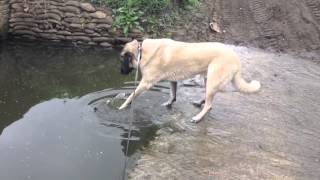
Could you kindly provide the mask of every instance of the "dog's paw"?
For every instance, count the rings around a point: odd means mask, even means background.
[[[161,106],[170,107],[172,106],[172,102],[168,101],[163,103],[162,102]]]
[[[197,123],[201,121],[203,119],[200,117],[194,116],[190,121],[193,123]]]
[[[128,107],[129,106],[124,104],[122,105],[118,108],[118,110],[122,110]]]

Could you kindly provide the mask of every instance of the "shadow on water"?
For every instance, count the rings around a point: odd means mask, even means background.
[[[166,122],[170,113],[162,113],[170,111],[163,109],[153,113],[154,107],[159,106],[159,101],[163,101],[167,95],[160,86],[142,96],[137,102],[132,115],[129,109],[122,111],[118,111],[115,106],[124,100],[115,98],[116,94],[132,92],[133,86],[129,84],[122,88],[125,82],[131,81],[133,76],[123,76],[119,74],[118,52],[112,50],[94,49],[81,49],[69,47],[62,47],[25,43],[9,42],[1,45],[0,66],[0,179],[16,180],[21,179],[78,179],[119,179],[121,176],[128,133],[128,122],[130,118],[134,118],[132,135],[128,155],[131,156],[137,149],[148,146],[149,141],[154,138],[159,125]]]

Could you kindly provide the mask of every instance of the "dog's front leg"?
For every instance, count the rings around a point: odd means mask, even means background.
[[[135,98],[142,93],[142,92],[147,90],[151,88],[152,86],[153,85],[144,81],[141,81],[135,91],[132,93],[131,94],[124,103],[120,106],[119,110],[126,108],[134,99]]]
[[[170,84],[170,91],[171,89],[170,93],[170,97],[168,101],[162,104],[162,106],[172,107],[170,106],[174,103],[173,102],[177,101],[176,100],[176,96],[177,86],[177,82],[175,81],[171,81]]]

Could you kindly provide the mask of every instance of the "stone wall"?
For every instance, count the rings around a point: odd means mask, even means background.
[[[8,23],[8,19],[9,9],[8,0],[0,0],[0,35],[1,37],[5,37],[5,36],[7,32]]]
[[[109,47],[115,44],[129,41],[133,38],[142,38],[142,33],[137,31],[129,33],[128,37],[124,36],[121,31],[117,31],[112,28],[112,24],[114,20],[112,13],[112,11],[105,7],[96,7],[89,3],[84,3],[72,0],[9,0],[10,4],[9,33],[15,36],[33,39],[47,39],[55,41],[71,41],[80,44],[99,45]]]

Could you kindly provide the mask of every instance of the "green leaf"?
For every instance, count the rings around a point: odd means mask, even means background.
[[[124,32],[124,34],[128,34],[129,28],[128,26],[125,26],[123,30]]]

